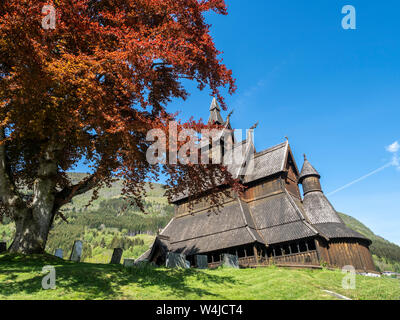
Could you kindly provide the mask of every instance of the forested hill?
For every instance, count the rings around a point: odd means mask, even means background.
[[[63,248],[67,257],[75,239],[84,239],[84,261],[91,262],[108,262],[114,247],[124,247],[124,257],[136,258],[147,250],[158,230],[166,225],[173,216],[173,208],[164,196],[165,189],[159,184],[153,184],[151,189],[149,186],[145,206],[147,214],[143,215],[137,207],[128,206],[121,196],[122,182],[115,182],[112,187],[100,190],[98,199],[90,206],[86,207],[91,197],[91,192],[78,197],[62,211],[67,218],[68,224],[59,218],[55,220],[55,224],[51,231],[46,250],[52,254],[56,248]],[[371,251],[377,266],[381,271],[390,270],[400,272],[400,247],[376,235],[367,227],[359,221],[348,215],[340,214],[346,224],[354,230],[359,232],[372,240]],[[13,237],[14,227],[6,218],[0,226],[0,238],[10,243]],[[81,180],[86,175],[72,172],[71,177],[76,182]]]

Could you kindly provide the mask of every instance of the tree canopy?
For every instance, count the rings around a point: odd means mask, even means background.
[[[167,131],[169,121],[176,120],[177,115],[167,112],[166,105],[174,98],[187,99],[188,93],[183,84],[184,79],[196,81],[200,90],[206,88],[226,107],[220,90],[225,87],[231,95],[235,90],[235,82],[230,71],[224,64],[210,34],[210,26],[205,22],[204,13],[211,10],[222,15],[228,14],[223,0],[59,0],[50,1],[16,0],[0,2],[0,200],[7,213],[17,221],[22,221],[29,215],[38,218],[49,213],[50,224],[60,208],[75,196],[94,188],[109,184],[116,177],[124,178],[125,184],[124,192],[140,205],[145,191],[144,185],[148,176],[169,175],[167,183],[180,191],[185,189],[200,190],[207,183],[215,187],[216,176],[232,184],[228,173],[218,166],[168,165],[151,165],[146,159],[146,151],[149,146],[146,135],[149,130],[157,128]],[[92,173],[79,183],[72,183],[66,174],[83,158],[90,166]],[[45,5],[54,7],[55,28],[43,28],[43,21],[51,12],[42,11]],[[197,130],[207,125],[199,121],[179,122],[179,129],[190,128]],[[22,193],[22,189],[33,190],[31,195]]]

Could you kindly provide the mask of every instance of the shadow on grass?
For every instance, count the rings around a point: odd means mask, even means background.
[[[204,296],[218,298],[222,298],[204,288],[195,288],[192,283],[207,283],[233,285],[238,282],[230,276],[212,275],[203,271],[190,269],[186,270],[172,270],[148,267],[126,269],[119,265],[110,265],[75,263],[44,255],[27,256],[9,255],[0,255],[0,275],[1,279],[0,295],[7,296],[17,296],[28,299],[61,299],[65,298],[70,299],[121,299],[125,296],[120,287],[132,285],[142,288],[156,290],[158,296],[163,296],[162,292],[166,291],[164,297],[170,297],[176,299],[184,299],[189,294],[193,294],[200,298]],[[41,283],[44,276],[41,269],[46,265],[51,265],[55,267],[56,273],[56,283],[57,289],[44,292]]]

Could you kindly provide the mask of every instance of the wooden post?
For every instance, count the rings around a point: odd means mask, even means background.
[[[259,262],[257,248],[256,244],[255,246],[254,244],[253,248],[255,260],[256,264],[260,263]]]
[[[314,239],[315,248],[316,248],[318,262],[321,263],[321,258],[320,253],[319,244],[318,244],[316,239]]]

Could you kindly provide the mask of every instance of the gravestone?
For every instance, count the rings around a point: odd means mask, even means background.
[[[169,268],[181,268],[185,269],[190,268],[190,262],[186,260],[186,256],[182,254],[172,253],[173,252],[168,252],[167,254],[166,263],[166,267]]]
[[[55,252],[55,256],[60,258],[63,259],[63,250],[61,249],[56,249]]]
[[[7,250],[7,246],[6,242],[0,242],[0,253],[6,252]]]
[[[80,262],[81,257],[82,253],[82,249],[83,245],[82,241],[78,240],[74,242],[73,248],[71,253],[70,260],[76,262]]]
[[[124,264],[123,262],[124,267],[128,268],[133,267],[134,267],[135,263],[135,260],[133,259],[124,259]]]
[[[207,255],[197,255],[196,254],[195,259],[196,268],[201,269],[207,269],[208,267],[208,259]]]
[[[222,263],[224,267],[233,268],[239,268],[239,263],[238,258],[236,255],[224,254],[223,253],[222,262],[224,263]]]
[[[113,253],[110,264],[120,264],[121,258],[122,258],[123,250],[122,248],[115,248],[113,252]]]

